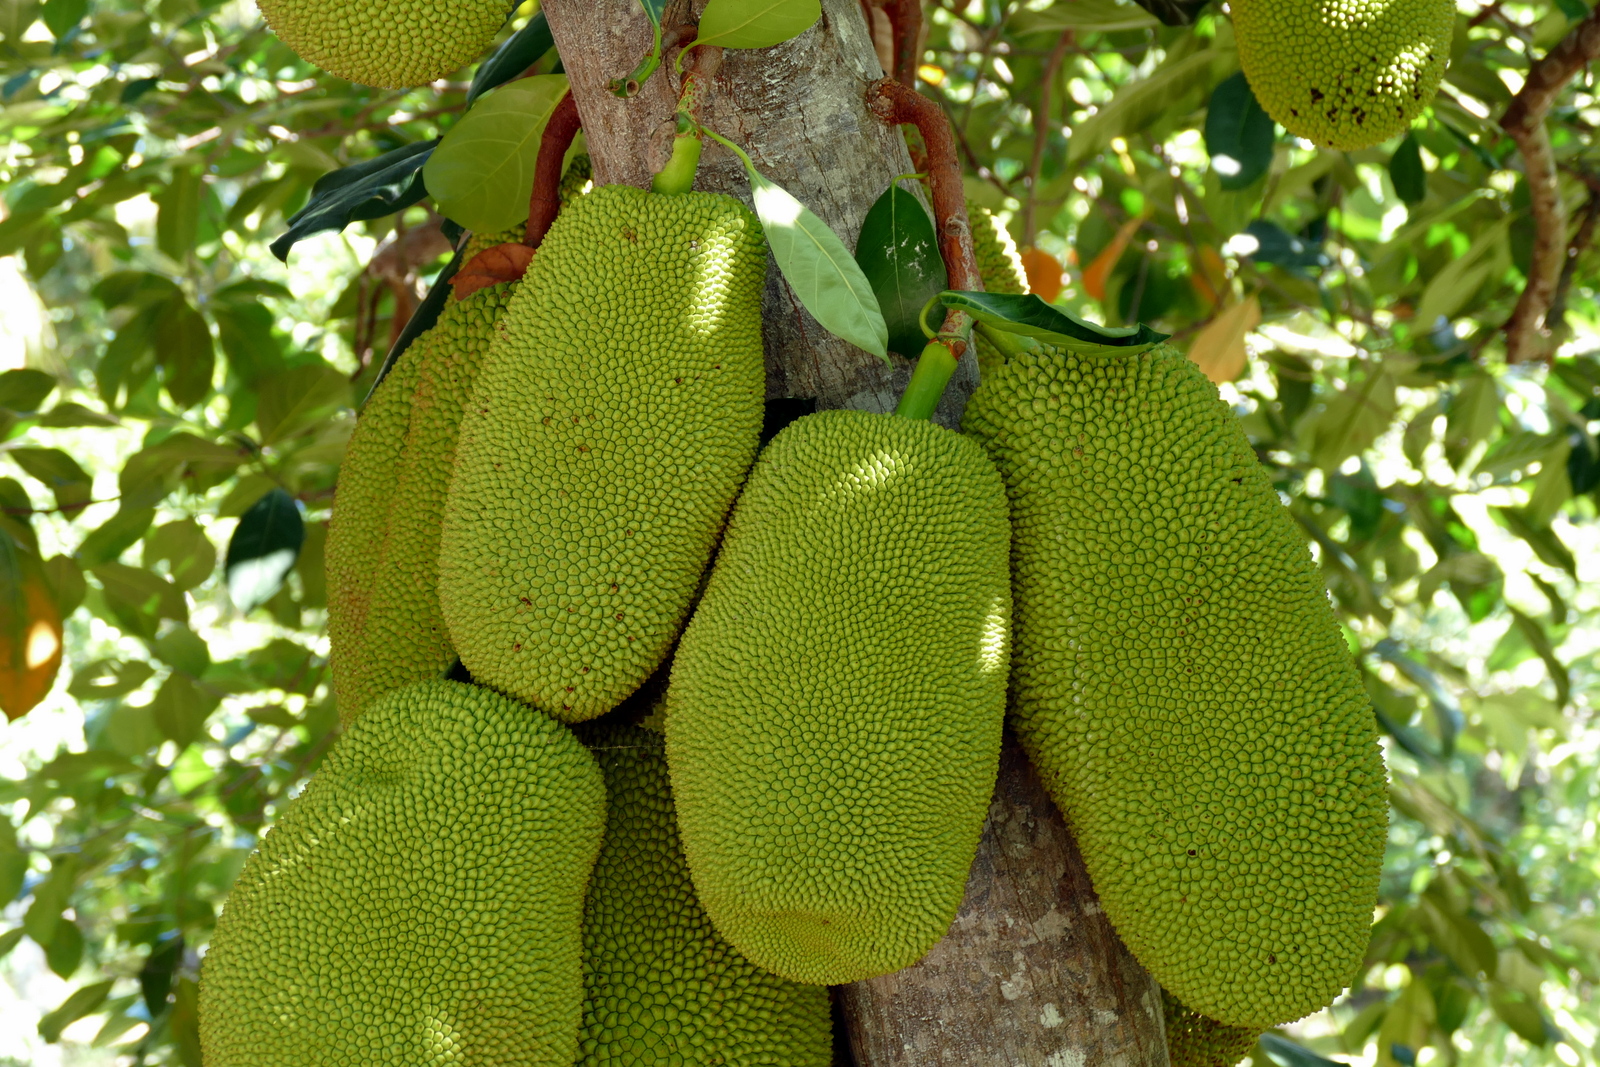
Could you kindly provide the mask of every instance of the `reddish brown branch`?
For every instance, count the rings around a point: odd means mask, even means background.
[[[914,124],[922,137],[927,155],[927,169],[942,256],[946,265],[951,289],[977,290],[982,288],[967,215],[960,163],[949,121],[935,102],[890,78],[885,78],[872,83],[867,92],[867,108],[882,121],[891,125]]]
[[[536,163],[534,183],[530,199],[528,218],[523,244],[537,250],[560,208],[559,189],[565,156],[582,124],[574,96],[569,92],[563,98],[551,115],[544,130]]]
[[[922,29],[922,12],[920,0],[889,0],[885,7],[892,24],[894,47],[894,69],[888,72],[898,83],[908,88],[914,88],[920,57],[920,45]]]
[[[1056,77],[1066,53],[1075,41],[1075,30],[1069,27],[1061,33],[1047,63],[1041,82],[1039,103],[1034,116],[1035,134],[1033,149],[1027,172],[1027,193],[1023,215],[1023,244],[1030,247],[1034,241],[1037,188],[1045,150],[1050,132],[1050,104]]]
[[[1594,10],[1531,68],[1525,83],[1500,120],[1501,127],[1515,141],[1523,157],[1536,231],[1527,282],[1509,321],[1505,324],[1508,363],[1524,362],[1544,355],[1549,334],[1546,318],[1558,288],[1567,250],[1567,219],[1560,195],[1554,155],[1544,120],[1557,95],[1585,64],[1600,56],[1600,9]]]

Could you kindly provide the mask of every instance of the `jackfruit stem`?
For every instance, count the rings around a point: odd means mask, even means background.
[[[895,411],[896,416],[916,420],[928,420],[934,412],[959,362],[946,340],[935,339],[925,346]]]
[[[692,191],[703,146],[703,139],[698,130],[684,132],[680,120],[680,132],[674,136],[671,156],[663,169],[652,177],[652,191],[661,194],[678,194]]]

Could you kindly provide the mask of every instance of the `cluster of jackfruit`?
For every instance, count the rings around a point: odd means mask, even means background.
[[[385,88],[403,88],[424,85],[457,71],[483,53],[507,18],[506,0],[407,0],[401,3],[373,4],[350,0],[258,0],[262,14],[272,31],[301,57],[335,75],[360,84]]]
[[[1231,10],[1241,65],[1252,90],[1265,112],[1291,132],[1321,145],[1348,150],[1372,146],[1404,132],[1433,100],[1449,60],[1457,7],[1449,0],[1233,0]]]

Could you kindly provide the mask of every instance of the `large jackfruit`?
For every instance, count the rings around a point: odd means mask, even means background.
[[[1169,1067],[1236,1067],[1256,1046],[1261,1031],[1253,1027],[1230,1027],[1191,1011],[1164,989],[1162,993],[1164,1022],[1169,1055]]]
[[[1131,951],[1185,1005],[1224,1024],[1260,1029],[1303,1016],[1330,1002],[1353,975],[1366,947],[1386,834],[1386,785],[1372,714],[1305,542],[1228,408],[1192,361],[1166,346],[1135,355],[1105,358],[1041,349],[1022,353],[988,373],[966,410],[964,426],[985,445],[1007,482],[1012,508],[1016,638],[1012,685],[1017,732],[1078,839],[1102,904]]]
[[[451,74],[477,58],[489,45],[508,16],[506,0],[406,0],[378,5],[351,0],[258,0],[262,14],[271,30],[302,58],[339,77],[364,85],[387,88],[420,86]]]
[[[974,441],[926,422],[854,411],[827,411],[803,417],[781,431],[763,452],[735,509],[711,579],[675,657],[667,700],[666,735],[680,828],[699,899],[719,931],[755,964],[798,982],[836,984],[892,971],[915,962],[944,934],[960,902],[995,778],[1004,708],[1010,605],[1005,498],[999,478]]]
[[[527,700],[566,722],[591,718],[618,704],[660,664],[679,629],[726,513],[754,453],[762,416],[763,371],[759,308],[767,258],[759,224],[736,200],[716,194],[659,195],[612,185],[578,198],[553,224],[505,314],[462,426],[441,541],[440,594],[449,633],[474,679]]]
[[[359,419],[342,467],[325,560],[330,587],[329,626],[334,687],[342,724],[348,725],[372,699],[401,686],[442,676],[457,657],[444,626],[438,598],[438,556],[442,511],[453,467],[458,428],[480,365],[495,335],[495,326],[518,282],[478,290],[463,300],[448,300],[436,324],[416,339],[378,386]]]
[[[200,978],[200,1036],[206,1067],[296,1067],[303,1064],[384,1067],[402,1064],[496,1067],[568,1066],[576,1052],[582,1005],[580,924],[585,886],[604,831],[604,785],[596,763],[568,729],[496,693],[461,683],[437,680],[390,693],[369,706],[247,861],[222,911]]]
[[[1335,149],[1352,150],[1372,146],[1404,132],[1435,96],[1449,59],[1456,9],[1451,0],[1234,0],[1231,10],[1241,65],[1253,92],[1265,111],[1293,134]]]
[[[607,828],[585,903],[584,936],[586,1006],[578,1064],[582,1067],[644,1067],[695,1064],[749,1067],[779,1063],[785,1067],[830,1067],[832,1032],[828,995],[825,987],[796,984],[756,968],[716,933],[696,899],[678,837],[661,734],[634,726],[606,724],[579,728],[605,775],[608,799]]]

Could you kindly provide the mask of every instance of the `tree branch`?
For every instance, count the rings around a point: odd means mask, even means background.
[[[1501,127],[1515,141],[1523,157],[1536,233],[1526,285],[1505,328],[1508,363],[1524,362],[1544,355],[1550,335],[1546,317],[1557,291],[1566,253],[1566,217],[1559,190],[1554,154],[1544,120],[1557,95],[1583,66],[1600,55],[1600,9],[1594,10],[1531,68],[1527,79],[1500,120]]]

